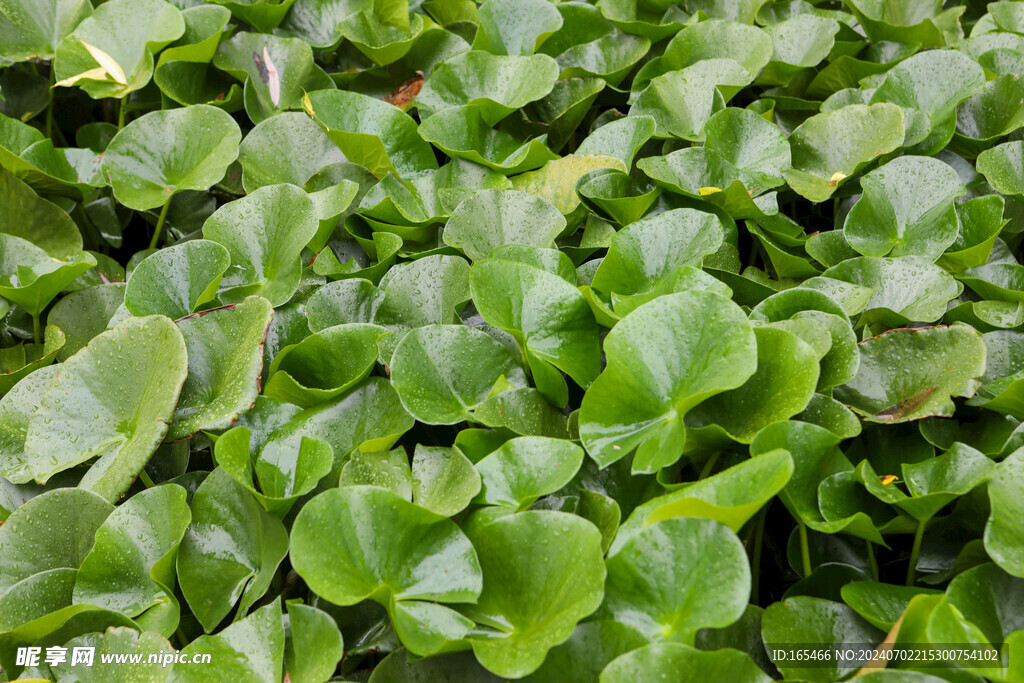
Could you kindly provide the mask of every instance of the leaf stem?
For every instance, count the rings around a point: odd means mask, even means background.
[[[125,125],[126,111],[126,96],[119,99],[118,116],[118,130],[123,129]]]
[[[147,488],[152,488],[156,486],[156,485],[152,479],[144,469],[140,472],[139,477]]]
[[[917,523],[919,524],[915,533],[907,572],[906,585],[911,586],[915,585],[916,570],[922,542],[926,523],[926,521],[922,520]]]
[[[153,235],[149,244],[149,249],[156,249],[163,228],[170,204],[170,200],[169,198],[162,208],[160,213],[158,219]]]
[[[721,454],[721,451],[715,451],[709,457],[702,469],[698,477],[699,481],[708,477]]]
[[[55,73],[51,63],[50,74],[50,86],[48,90],[48,102],[45,123],[45,134],[47,138],[52,138],[54,103],[54,91]]]
[[[878,582],[880,579],[879,569],[872,541],[866,541],[867,554],[870,565],[872,580]]]
[[[35,344],[39,344],[43,342],[42,337],[40,319],[38,314],[32,316],[33,326],[33,339]]]
[[[812,573],[807,527],[802,521],[798,521],[798,525],[802,564],[802,568],[804,573],[804,579]]]
[[[755,523],[751,564],[752,568],[752,577],[750,602],[756,606],[759,601],[759,578],[763,541],[768,505],[765,505],[760,512]]]
[[[183,630],[182,626],[179,621],[179,624],[175,631],[175,635],[179,641],[179,650],[183,648],[188,645],[189,641]]]

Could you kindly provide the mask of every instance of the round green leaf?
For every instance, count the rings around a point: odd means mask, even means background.
[[[599,614],[627,624],[650,640],[661,639],[692,644],[697,631],[702,628],[727,626],[741,617],[748,601],[750,590],[750,570],[744,549],[736,535],[725,526],[707,519],[679,517],[664,520],[640,530],[632,536],[607,560],[608,576],[605,601]]]
[[[496,384],[526,387],[526,378],[518,361],[506,347],[485,332],[461,325],[430,325],[412,330],[396,348],[392,360],[392,382],[404,406],[416,419],[429,424],[452,424],[472,418],[472,411],[489,396]]]
[[[109,97],[123,98],[148,84],[153,74],[154,54],[162,48],[178,39],[184,32],[185,24],[180,11],[172,5],[162,0],[112,0],[99,7],[57,45],[53,69],[57,87],[75,85],[97,99]]]
[[[98,457],[79,485],[113,501],[127,490],[165,435],[186,374],[186,348],[180,332],[170,320],[160,315],[142,318],[130,318],[94,339],[87,348],[61,365],[60,372],[30,420],[25,441],[25,455],[29,476],[42,483],[58,472]]]
[[[477,658],[488,670],[502,677],[519,678],[536,670],[543,662],[549,649],[569,639],[578,622],[595,611],[602,602],[606,573],[602,557],[600,532],[589,522],[577,516],[553,511],[528,511],[507,516],[473,530],[471,539],[479,557],[484,579],[483,591],[474,605],[462,607],[463,613],[494,631],[470,637],[469,641]]]
[[[0,6],[0,58],[10,61],[23,61],[31,58],[52,59],[58,45],[81,21],[92,13],[92,7],[88,0],[48,0],[44,2],[33,0],[4,0]]]
[[[174,680],[186,683],[201,683],[215,676],[223,680],[243,680],[255,683],[274,683],[280,680],[284,664],[285,636],[282,620],[280,600],[276,599],[246,617],[230,625],[214,635],[200,636],[181,650],[181,660],[174,665],[173,674]],[[205,654],[209,659],[204,664]]]
[[[861,362],[857,375],[849,383],[836,388],[836,398],[845,403],[866,420],[872,422],[891,423],[919,419],[932,415],[951,416],[954,410],[952,396],[972,396],[981,384],[977,379],[985,372],[985,345],[980,334],[965,325],[944,327],[893,330],[860,343]]]
[[[470,460],[457,448],[446,448],[417,445],[411,466],[413,499],[416,504],[438,514],[451,517],[466,508],[481,489],[481,478]]]
[[[374,487],[354,486],[325,491],[306,503],[295,520],[291,541],[291,559],[296,570],[317,594],[338,605],[352,605],[369,598],[388,606],[392,601],[421,600],[448,602],[471,602],[480,595],[481,585],[480,567],[473,546],[453,522],[407,501],[388,491]]]
[[[378,357],[377,340],[386,331],[377,325],[357,324],[332,326],[313,334],[295,345],[286,347],[279,352],[271,366],[269,379],[262,394],[306,407],[335,398],[366,377],[375,365]]]
[[[133,270],[124,294],[125,306],[130,313],[137,316],[160,314],[175,319],[182,318],[194,312],[198,306],[213,300],[222,276],[230,264],[230,255],[227,249],[215,242],[207,240],[191,240],[158,251],[148,256]]]
[[[175,193],[185,190],[204,191],[222,179],[228,167],[237,157],[241,134],[238,126],[228,114],[218,108],[206,105],[196,105],[179,109],[151,112],[131,122],[115,136],[106,149],[101,168],[119,202],[135,210],[146,210],[164,206]]]
[[[145,490],[133,496],[111,514],[97,531],[94,545],[82,563],[75,582],[74,601],[121,612],[129,617],[137,617],[147,610],[171,602],[177,610],[173,595],[174,572],[161,572],[157,565],[177,548],[191,519],[191,513],[186,502],[186,491],[178,485],[168,484]]]
[[[482,484],[481,491],[473,502],[509,507],[516,510],[522,510],[531,506],[537,499],[560,489],[570,481],[583,463],[584,454],[582,449],[568,441],[539,437],[520,437],[506,442],[498,450],[476,463]]]
[[[524,105],[542,98],[551,91],[559,75],[558,64],[548,55],[519,56],[511,55],[496,55],[476,49],[443,62],[433,70],[416,99],[416,104],[423,119],[441,110],[463,105],[474,105],[480,109],[483,120],[489,125],[493,125]]]
[[[793,167],[783,171],[787,183],[800,195],[814,202],[820,202],[829,199],[843,179],[853,175],[876,156],[892,151],[903,143],[903,113],[897,106],[889,104],[855,104],[811,116],[791,133],[789,140],[791,146]]]
[[[240,144],[238,160],[242,168],[242,182],[246,192],[253,192],[263,186],[281,183],[289,183],[302,187],[321,170],[328,166],[345,161],[345,155],[306,114],[298,112],[285,112],[260,122],[245,137]]]
[[[955,171],[948,165],[936,159],[925,157],[902,156],[865,175],[861,182],[863,194],[846,218],[843,230],[847,242],[857,251],[868,256],[887,256],[919,255],[935,259],[954,242],[959,231],[957,215],[952,202],[966,190]]]
[[[199,431],[228,428],[254,402],[258,393],[263,360],[262,347],[273,313],[270,302],[261,297],[251,297],[238,304],[194,315],[179,321],[178,325],[185,342],[188,358],[188,376],[183,386],[168,435],[172,439],[186,438]]]
[[[0,233],[10,234],[28,240],[55,258],[68,258],[82,250],[82,238],[77,227],[67,214],[56,205],[40,197],[26,184],[4,169],[0,169],[0,204],[6,208],[0,218]]]
[[[604,467],[638,449],[633,464],[635,471],[652,472],[675,461],[682,453],[685,437],[683,418],[695,405],[716,394],[742,385],[754,372],[757,361],[754,331],[737,305],[717,295],[700,292],[688,292],[660,297],[628,314],[605,339],[606,368],[584,396],[579,419],[581,439],[589,454]]]
[[[318,222],[315,205],[306,193],[293,185],[281,184],[261,187],[253,193],[222,206],[203,223],[203,236],[226,247],[231,257],[231,265],[221,282],[221,301],[238,302],[251,295],[263,295],[276,307],[288,302],[298,287],[302,269],[301,251],[317,232]]]
[[[196,618],[207,632],[212,632],[238,602],[238,614],[245,615],[249,609],[268,589],[279,564],[288,551],[288,535],[281,521],[263,509],[244,487],[236,482],[221,467],[207,477],[195,492],[191,501],[192,521],[181,542],[177,557],[177,574],[182,592]]]
[[[680,683],[716,680],[727,680],[736,683],[767,683],[772,680],[744,653],[729,648],[708,652],[698,650],[683,644],[667,642],[650,644],[616,658],[601,672],[600,683],[626,683],[643,680],[672,680]]]
[[[544,199],[516,190],[483,190],[462,201],[451,215],[444,229],[443,238],[445,243],[458,249],[474,261],[486,258],[494,248],[507,245],[518,245],[549,248],[554,246],[554,241],[565,229],[566,221],[557,208]]]

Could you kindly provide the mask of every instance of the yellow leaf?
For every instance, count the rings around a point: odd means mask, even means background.
[[[63,87],[75,85],[78,81],[86,79],[95,80],[107,80],[108,73],[103,67],[98,67],[54,83],[54,87]]]
[[[117,83],[121,85],[127,85],[127,78],[122,68],[109,54],[98,48],[90,45],[84,41],[80,41],[94,59],[113,79]]]
[[[699,194],[702,196],[706,196],[717,193],[722,192],[720,188],[712,186],[707,186],[699,188]]]

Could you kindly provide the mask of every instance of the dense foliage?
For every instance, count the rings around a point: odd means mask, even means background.
[[[195,681],[490,681],[830,681],[854,674],[864,662],[783,660],[777,644],[995,648],[1000,658],[985,669],[940,653],[937,662],[893,661],[863,681],[1024,681],[1024,69],[1024,2],[945,4],[938,0],[599,0],[595,3],[502,0],[0,0],[0,679]],[[210,653],[210,665],[18,663],[18,647],[94,646],[98,653]]]

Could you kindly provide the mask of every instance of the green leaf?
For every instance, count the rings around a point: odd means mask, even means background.
[[[784,184],[783,171],[790,167],[790,145],[780,129],[751,110],[729,107],[709,117],[704,129],[705,137],[704,147],[718,153],[721,157],[741,171],[751,181],[751,189],[756,195],[762,190]]]
[[[967,326],[956,325],[948,327],[941,327],[893,330],[860,343],[861,362],[856,377],[848,383],[836,389],[836,398],[845,403],[869,422],[892,423],[919,419],[933,415],[950,416],[954,410],[952,396],[972,396],[981,384],[978,379],[985,371],[985,345],[979,333]]]
[[[324,492],[305,505],[297,517],[293,529],[291,554],[294,568],[318,594],[335,604],[348,605],[370,598],[384,605],[390,613],[399,637],[423,654],[432,654],[445,648],[446,641],[460,639],[472,624],[452,610],[435,602],[474,602],[481,589],[480,567],[473,546],[452,521],[406,501],[390,491],[370,486],[349,486]],[[386,543],[375,531],[379,528],[388,528]],[[324,554],[325,543],[333,551]]]
[[[273,313],[269,300],[259,297],[249,297],[239,304],[196,314],[178,322],[188,355],[188,376],[183,386],[168,435],[172,439],[186,438],[201,430],[225,429],[253,404],[258,393],[263,360],[262,347]]]
[[[948,40],[959,33],[959,16],[964,10],[960,7],[951,7],[944,12],[940,3],[929,2],[916,5],[888,4],[864,0],[847,0],[846,4],[850,7],[872,42],[891,40],[918,44],[923,47],[939,47],[945,45]]]
[[[382,327],[357,323],[326,328],[279,352],[271,366],[269,379],[264,390],[263,395],[307,407],[335,398],[366,377],[375,365],[378,357],[377,340],[387,331]]]
[[[916,595],[938,593],[931,589],[907,586],[902,586],[870,581],[853,581],[842,586],[841,593],[844,602],[852,608],[863,618],[877,628],[890,631],[906,610],[909,603]]]
[[[588,387],[598,375],[600,368],[600,345],[597,326],[589,307],[578,289],[560,277],[530,265],[499,259],[486,259],[473,265],[471,273],[471,289],[476,307],[486,321],[510,334],[515,338],[530,369],[538,389],[556,406],[565,406],[568,400],[566,385],[557,371],[563,371],[583,388]]]
[[[672,463],[681,455],[685,439],[683,416],[696,405],[715,394],[741,386],[754,372],[757,360],[754,331],[737,305],[717,295],[700,292],[688,292],[660,297],[629,314],[610,332],[605,341],[607,367],[584,396],[580,414],[580,436],[589,454],[604,467],[638,449],[633,464],[634,471],[653,472]]]
[[[181,36],[185,30],[185,24],[180,11],[172,5],[161,0],[111,0],[83,19],[72,32],[63,38],[57,46],[53,69],[57,87],[75,85],[96,99],[112,97],[122,98],[148,84],[153,74],[155,53]]]
[[[185,683],[208,681],[212,675],[224,680],[244,680],[256,683],[274,683],[280,681],[284,663],[285,635],[281,617],[280,599],[276,599],[246,617],[227,627],[215,635],[202,635],[181,650],[181,661],[174,664],[173,679]],[[206,663],[199,663],[204,661],[203,654],[208,655],[209,659]]]
[[[143,318],[129,318],[111,330],[100,335],[84,350],[61,365],[59,373],[30,420],[25,440],[26,476],[19,479],[26,482],[30,476],[42,484],[58,472],[98,457],[79,485],[109,500],[115,500],[126,491],[164,437],[186,373],[186,350],[180,333],[169,319],[157,315]]]
[[[182,592],[197,619],[206,632],[212,632],[237,603],[238,607],[237,618],[241,619],[268,589],[279,564],[288,551],[288,535],[281,521],[263,509],[244,487],[233,480],[223,468],[217,468],[207,477],[195,492],[191,503],[192,521],[181,543],[177,557],[177,573]]]
[[[478,107],[485,124],[493,125],[524,105],[542,99],[550,92],[559,76],[558,64],[548,55],[496,55],[477,50],[472,50],[441,63],[432,71],[415,101],[422,118],[456,106],[471,105]]]
[[[473,502],[508,507],[518,511],[528,508],[539,498],[559,490],[570,481],[582,465],[584,456],[583,450],[571,442],[541,437],[520,437],[506,442],[497,450],[475,464],[482,483],[481,491]]]
[[[975,61],[957,50],[929,50],[912,56],[893,67],[871,97],[871,103],[890,102],[903,107],[905,115],[906,136],[902,146],[911,147],[927,155],[934,153],[946,145],[952,137],[956,124],[956,108],[959,103],[980,91],[985,85],[985,72]]]
[[[759,76],[758,82],[787,86],[806,69],[817,66],[828,57],[836,43],[835,37],[840,30],[840,23],[831,18],[805,13],[798,14],[778,23],[766,26],[765,30],[772,39],[773,49],[771,60]]]
[[[598,609],[603,597],[606,573],[602,556],[600,532],[589,522],[577,516],[553,511],[528,511],[507,516],[472,530],[470,537],[479,557],[484,579],[483,591],[474,605],[462,607],[463,613],[490,629],[468,638],[476,657],[488,670],[504,678],[520,678],[539,668],[551,648],[569,639],[578,622]]]
[[[302,270],[301,251],[317,232],[318,220],[314,204],[307,194],[293,185],[281,184],[261,187],[253,193],[222,206],[203,223],[203,236],[226,247],[231,257],[231,265],[221,282],[221,300],[227,303],[238,302],[251,295],[265,296],[276,307],[288,302],[298,287]]]
[[[794,471],[793,459],[784,449],[776,449],[756,456],[709,477],[683,486],[666,494],[653,498],[637,507],[618,531],[609,552],[615,555],[627,540],[643,529],[662,520],[683,517],[710,519],[729,527],[735,533],[786,485]]]
[[[389,171],[402,176],[437,168],[437,164],[430,146],[418,135],[416,123],[408,114],[390,104],[359,93],[334,90],[321,90],[307,94],[303,104],[307,114],[320,126],[349,160],[364,166],[377,177],[384,177]]]
[[[33,243],[10,234],[0,233],[0,295],[19,306],[32,316],[38,317],[56,296],[83,273],[96,265],[96,258],[86,252],[79,252],[66,260],[55,259]]]
[[[859,327],[875,321],[890,327],[900,326],[908,322],[933,322],[938,320],[946,310],[947,303],[958,295],[959,288],[956,282],[948,273],[921,257],[911,256],[893,258],[860,257],[848,259],[825,271],[824,277],[848,282],[874,290],[858,322]]]
[[[967,570],[953,578],[946,591],[946,598],[950,605],[961,613],[965,619],[977,626],[991,643],[1005,642],[1015,632],[1021,630],[1020,613],[1015,606],[1020,603],[1022,585],[1020,579],[1007,573],[994,564],[986,563]]]
[[[370,452],[365,453],[358,449],[351,454],[341,471],[340,486],[373,486],[391,491],[406,500],[412,500],[412,477],[408,457],[404,449],[400,447],[387,452],[374,453]]]
[[[554,248],[554,241],[565,229],[566,221],[557,208],[545,199],[516,190],[503,190],[491,189],[476,193],[461,202],[452,214],[445,227],[442,237],[445,243],[458,249],[474,261],[487,258],[493,249],[507,245],[519,245],[546,248]]]
[[[733,59],[715,58],[658,76],[641,92],[629,110],[629,116],[649,116],[656,121],[658,137],[680,137],[687,140],[698,140],[702,138],[704,126],[712,114],[722,109],[726,99],[720,89],[724,88],[731,93],[750,83],[753,78],[749,71]]]
[[[831,197],[843,180],[853,175],[876,157],[894,150],[903,143],[903,112],[893,104],[853,104],[841,108],[811,116],[793,131],[789,137],[792,153],[793,168],[784,170],[783,174],[790,187],[800,195],[814,202],[821,202]]]
[[[228,8],[234,16],[249,24],[262,33],[269,33],[280,23],[296,0],[206,0]]]
[[[60,679],[85,683],[99,683],[105,681],[124,683],[131,681],[161,683],[170,677],[171,671],[162,666],[158,668],[154,665],[161,662],[165,656],[168,663],[174,660],[175,651],[169,642],[159,634],[152,631],[139,632],[130,627],[108,627],[104,633],[95,632],[75,637],[63,644],[71,654],[77,648],[94,648],[93,664],[88,666],[82,663],[72,666],[68,660],[49,669]],[[117,662],[117,656],[125,657],[125,662]],[[140,657],[139,662],[132,661],[134,657]],[[148,660],[154,656],[153,664]]]
[[[324,440],[333,448],[334,466],[332,477],[339,471],[344,458],[357,447],[369,452],[384,451],[392,447],[399,437],[413,426],[414,420],[404,409],[392,384],[383,378],[370,377],[347,393],[333,400],[302,411],[271,434],[260,454],[260,458],[282,463],[299,450],[303,436]]]
[[[245,137],[240,144],[238,160],[242,168],[242,182],[246,192],[253,192],[263,186],[281,183],[289,183],[302,187],[313,177],[325,167],[345,161],[345,156],[331,140],[306,114],[299,112],[285,112],[261,121]]]
[[[520,364],[507,347],[483,331],[459,325],[426,325],[408,333],[395,350],[391,365],[392,382],[406,409],[417,419],[428,424],[452,424],[472,418],[472,411],[489,396],[496,382],[525,388],[526,379]]]
[[[748,601],[750,590],[750,571],[743,547],[736,535],[725,526],[707,519],[676,517],[661,521],[636,532],[607,560],[608,574],[605,601],[598,615],[627,624],[650,640],[667,640],[692,645],[696,632],[702,628],[727,626],[741,617]]]
[[[689,414],[688,425],[692,427],[713,427],[724,430],[732,439],[748,444],[764,427],[783,421],[804,410],[814,393],[819,377],[815,351],[796,335],[780,328],[754,327],[757,347],[757,370],[740,386],[710,398],[697,407]]]
[[[123,302],[126,287],[124,283],[110,283],[75,291],[61,298],[50,310],[47,315],[47,322],[57,327],[65,334],[66,342],[57,355],[57,360],[63,362],[79,351],[92,339],[107,329],[108,322]]]
[[[611,662],[601,673],[600,683],[625,683],[651,677],[682,682],[713,680],[728,680],[737,683],[767,683],[772,680],[744,653],[728,648],[710,652],[705,652],[679,643],[666,642],[650,644],[622,655]]]
[[[772,651],[773,645],[793,643],[811,643],[825,647],[850,643],[874,644],[881,641],[884,634],[859,617],[852,609],[843,604],[813,597],[798,596],[774,603],[766,609],[762,618],[762,635],[768,651]],[[824,667],[822,662],[816,662],[814,667],[800,666],[797,662],[775,661],[776,666],[788,677],[811,681],[836,681],[851,670],[862,667],[865,661],[839,662],[834,659]]]
[[[478,29],[471,48],[495,55],[531,55],[544,40],[559,29],[563,23],[561,16],[554,6],[545,0],[488,0],[477,13]]]
[[[132,272],[124,296],[126,309],[134,315],[139,316],[160,314],[175,319],[190,315],[201,305],[214,300],[221,278],[231,263],[230,252],[220,244],[207,240],[191,240],[154,252],[140,262]]]
[[[6,394],[22,379],[32,373],[53,363],[56,359],[58,352],[64,348],[66,339],[64,333],[54,325],[47,325],[43,344],[28,344],[20,343],[16,346],[0,350],[0,395]]]
[[[173,606],[173,620],[164,635],[169,636],[176,626],[178,606],[173,594],[175,578],[173,570],[174,555],[191,519],[191,513],[186,502],[186,491],[178,485],[167,484],[140,492],[115,509],[96,532],[95,544],[83,561],[76,578],[73,599],[75,604],[86,604],[118,611],[129,617],[149,616],[168,605]]]
[[[1024,531],[1021,525],[1021,514],[1024,510],[1024,504],[1019,493],[1024,480],[1024,451],[1017,450],[999,464],[994,476],[988,486],[988,494],[991,510],[984,532],[984,546],[987,553],[998,566],[1011,575],[1024,578],[1024,551],[1020,540]]]
[[[217,463],[239,484],[251,493],[265,510],[279,517],[284,517],[298,498],[312,491],[321,479],[331,471],[334,463],[333,452],[329,445],[320,439],[302,438],[297,449],[268,449],[267,453],[252,458],[252,439],[259,440],[259,434],[252,433],[246,426],[239,426],[226,432],[217,439],[214,451]],[[257,490],[253,483],[255,474],[261,490]]]
[[[956,240],[959,228],[953,201],[966,190],[955,171],[945,163],[932,158],[905,156],[897,158],[865,176],[861,181],[863,194],[848,215],[843,230],[847,242],[857,251],[868,256],[887,256],[919,255],[935,259]]]
[[[6,208],[0,219],[0,233],[9,234],[30,241],[54,258],[70,258],[82,250],[82,238],[77,227],[67,214],[56,205],[40,197],[26,184],[5,170],[0,168],[0,204]]]
[[[0,604],[3,608],[0,630],[6,632],[56,610],[71,604],[72,590],[77,572],[93,545],[94,535],[113,510],[112,506],[97,495],[81,489],[65,488],[45,493],[34,498],[15,510],[0,529]]]
[[[81,21],[92,13],[92,8],[88,0],[49,0],[43,3],[32,0],[4,0],[0,5],[0,58],[9,61],[20,62],[31,58],[52,59],[58,45]]]
[[[223,178],[228,167],[236,158],[241,135],[238,126],[227,113],[210,105],[196,105],[178,109],[151,112],[131,122],[114,137],[105,151],[101,168],[119,202],[135,210],[146,210],[165,206],[175,193],[186,190],[205,191]]]
[[[285,645],[285,666],[291,681],[298,683],[318,683],[331,677],[344,652],[343,639],[335,621],[326,613],[314,607],[305,605],[295,601],[287,601],[288,620]]]
[[[183,10],[182,14],[185,24],[185,32],[176,42],[162,51],[152,78],[164,96],[182,105],[208,104],[232,111],[240,105],[241,89],[227,77],[209,68],[231,17],[230,10],[215,5],[197,4]]]
[[[451,157],[466,159],[508,175],[535,169],[559,157],[547,148],[545,136],[541,136],[524,142],[509,133],[491,128],[484,120],[480,108],[466,105],[444,109],[424,120],[419,129],[420,136]]]
[[[614,156],[620,159],[628,167],[632,166],[633,159],[642,147],[655,133],[657,125],[652,117],[633,115],[603,125],[592,132],[579,146],[575,153],[579,155],[593,155]]]
[[[243,98],[247,115],[254,123],[258,124],[282,111],[301,109],[306,92],[329,89],[334,86],[333,81],[313,60],[312,48],[302,40],[265,34],[240,32],[220,43],[213,61],[214,66],[230,74],[244,83]],[[253,55],[257,55],[268,70],[273,68],[275,76],[265,80]]]
[[[606,257],[599,263],[590,286],[609,298],[617,315],[623,315],[662,294],[677,291],[676,287],[689,266],[699,266],[705,257],[715,252],[723,244],[724,228],[720,220],[713,214],[687,208],[672,210],[635,222],[613,235]]]
[[[465,509],[481,489],[481,478],[470,460],[457,448],[432,447],[417,445],[411,466],[413,499],[416,504],[440,515],[450,517]]]

